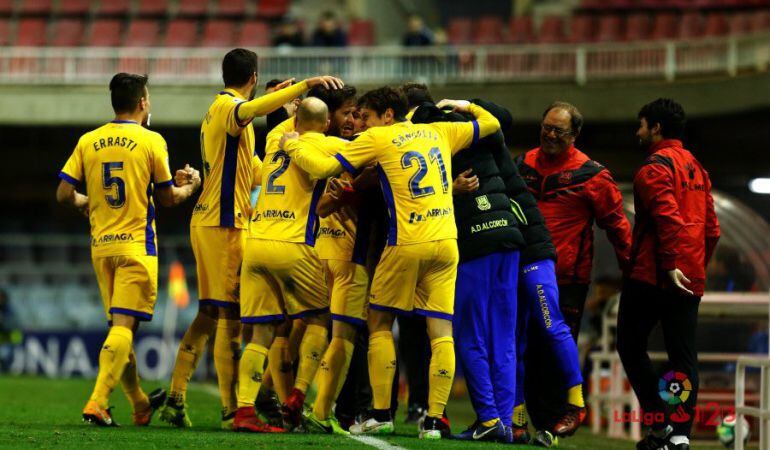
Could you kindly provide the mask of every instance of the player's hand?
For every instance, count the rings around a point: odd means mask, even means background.
[[[330,178],[328,183],[327,192],[335,201],[339,201],[342,197],[343,191],[343,186],[340,179],[336,178]]]
[[[284,148],[285,150],[285,145],[288,141],[293,140],[295,140],[299,138],[299,133],[295,132],[290,132],[284,133],[279,142],[279,149],[283,150]]]
[[[479,189],[479,181],[477,176],[472,174],[472,169],[468,169],[460,174],[454,179],[453,184],[453,192],[456,194],[465,194],[474,192]]]
[[[302,100],[300,97],[297,98],[287,103],[283,106],[287,113],[288,117],[293,117]]]
[[[359,190],[367,189],[373,187],[377,185],[379,181],[379,176],[376,164],[372,164],[365,167],[358,176],[354,179],[354,187]]]
[[[273,89],[273,91],[275,91],[283,89],[290,86],[295,82],[295,78],[292,77],[282,82],[277,84]]]
[[[435,104],[439,109],[450,108],[454,111],[459,112],[468,112],[471,103],[466,100],[460,100],[444,99]]]
[[[306,80],[309,88],[320,85],[328,89],[340,89],[344,86],[344,82],[340,79],[336,77],[325,75],[327,76],[321,76],[310,78]]]
[[[187,164],[184,169],[180,169],[176,171],[174,178],[174,184],[179,187],[192,183],[192,168]]]
[[[691,282],[683,273],[682,271],[677,268],[668,271],[668,275],[670,280],[675,287],[682,292],[690,295],[694,295],[693,291],[687,288],[684,284],[690,284]]]

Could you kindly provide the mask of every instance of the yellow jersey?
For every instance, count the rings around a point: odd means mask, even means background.
[[[89,203],[89,215],[92,253],[94,257],[111,256],[146,255],[157,256],[157,245],[154,219],[155,211],[152,197],[155,186],[169,186],[174,182],[169,168],[167,144],[161,135],[145,128],[133,121],[115,120],[83,135],[60,173],[60,178],[75,185],[85,181]]]
[[[252,215],[248,237],[287,242],[304,243],[314,247],[319,218],[316,213],[316,206],[325,187],[325,182],[316,180],[294,164],[288,154],[279,148],[279,142],[284,133],[294,131],[294,119],[290,118],[278,125],[268,134],[264,161],[261,170],[261,191]],[[308,151],[319,152],[325,155],[333,155],[348,142],[338,138],[324,136],[322,133],[309,132],[303,134],[299,139],[308,147]]]
[[[339,165],[352,173],[373,162],[377,162],[381,186],[388,210],[389,219],[388,236],[388,245],[404,245],[446,239],[456,239],[457,235],[453,209],[451,170],[451,158],[454,153],[469,146],[473,140],[479,138],[479,122],[418,124],[405,121],[393,125],[370,128],[333,157],[338,161],[321,160],[310,152],[305,151],[300,140],[289,141],[286,145],[287,152],[292,155],[297,164],[316,176],[326,175],[329,169]],[[496,119],[481,109],[498,125]]]
[[[239,105],[246,101],[236,90],[226,89],[219,93],[207,112],[202,123],[200,136],[203,179],[203,189],[193,212],[191,226],[217,226],[244,229],[248,228],[248,220],[252,182],[252,160],[255,156],[255,141],[253,125],[250,120],[241,123],[236,116]]]

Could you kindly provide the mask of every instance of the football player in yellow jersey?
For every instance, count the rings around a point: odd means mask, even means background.
[[[396,358],[391,328],[396,314],[413,312],[425,316],[432,349],[429,382],[428,415],[420,432],[420,438],[439,439],[449,434],[448,428],[441,420],[453,379],[455,365],[451,323],[458,258],[451,186],[448,176],[451,172],[451,156],[476,140],[499,130],[499,122],[490,114],[476,105],[459,101],[452,103],[455,108],[472,113],[477,120],[467,123],[412,124],[404,118],[408,111],[404,95],[393,88],[385,87],[366,93],[358,102],[369,129],[334,156],[323,156],[313,151],[292,133],[286,135],[282,146],[295,163],[314,177],[325,178],[344,169],[354,173],[367,164],[377,161],[381,184],[388,206],[390,220],[388,244],[376,269],[370,293],[370,309],[367,323],[370,331],[369,350],[369,369],[374,399],[374,408],[367,420],[350,428],[353,434],[391,434],[394,429],[389,409]]]
[[[132,421],[137,425],[148,425],[155,409],[162,403],[166,393],[159,389],[148,397],[140,387],[132,344],[133,336],[140,321],[151,321],[157,292],[157,243],[154,220],[155,209],[152,197],[154,192],[162,206],[174,206],[189,198],[201,183],[198,172],[188,166],[176,173],[176,187],[169,170],[167,146],[162,136],[143,127],[149,117],[150,99],[146,76],[118,73],[110,82],[111,98],[116,117],[113,121],[82,136],[59,176],[61,180],[57,192],[57,201],[75,207],[89,217],[91,228],[92,260],[110,328],[99,355],[99,370],[93,392],[83,411],[83,420],[102,426],[116,426],[110,414],[108,397],[120,381],[133,408]],[[76,186],[86,183],[86,194],[78,192]]]
[[[254,401],[262,380],[265,360],[274,337],[276,325],[284,320],[286,314],[291,319],[301,318],[308,324],[299,349],[299,365],[295,385],[290,398],[304,397],[304,393],[311,382],[327,346],[327,326],[329,318],[329,300],[321,262],[314,249],[317,223],[316,204],[324,188],[323,181],[317,182],[296,166],[286,154],[278,149],[278,143],[285,131],[296,129],[329,155],[344,145],[345,141],[322,135],[328,126],[328,115],[326,105],[316,98],[306,98],[301,104],[294,119],[287,119],[268,134],[265,158],[262,169],[262,190],[252,216],[241,274],[241,319],[251,337],[241,357],[238,382],[238,408],[233,426],[235,430],[259,432],[274,431],[260,422],[254,414]],[[285,425],[290,428],[298,424],[302,412],[283,407]]]
[[[250,208],[250,196],[252,181],[251,163],[254,156],[254,131],[251,122],[255,117],[263,116],[302,94],[315,85],[341,86],[342,82],[333,77],[316,77],[291,85],[292,80],[281,83],[276,91],[254,99],[257,82],[257,55],[249,50],[238,48],[227,53],[223,59],[222,71],[225,88],[216,97],[206,113],[201,126],[201,151],[204,177],[203,190],[193,212],[191,223],[191,241],[197,264],[199,311],[181,341],[174,367],[169,395],[160,412],[162,419],[178,427],[191,427],[185,403],[187,385],[210,336],[216,332],[213,354],[223,408],[222,413],[222,428],[231,428],[236,406],[235,390],[241,329],[238,310],[239,274]]]

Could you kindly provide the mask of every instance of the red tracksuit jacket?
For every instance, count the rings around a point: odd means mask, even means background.
[[[627,267],[631,244],[631,227],[624,213],[622,196],[609,171],[576,148],[572,147],[555,157],[547,155],[536,148],[517,158],[518,168],[530,191],[535,197],[555,246],[557,255],[557,280],[559,284],[590,284],[593,258],[593,222],[606,231],[609,239],[613,245],[621,268]]]
[[[634,183],[635,218],[629,278],[666,288],[669,283],[666,271],[677,268],[692,282],[688,287],[697,296],[703,296],[705,281],[705,269],[720,235],[720,230],[713,203],[709,175],[690,152],[683,148],[681,141],[672,139],[659,142],[650,149],[650,154],[635,176]]]

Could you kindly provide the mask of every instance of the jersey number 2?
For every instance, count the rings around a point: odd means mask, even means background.
[[[125,183],[122,178],[113,175],[113,172],[122,171],[123,169],[123,162],[106,162],[102,164],[103,168],[103,188],[109,192],[105,196],[107,203],[113,208],[119,208],[124,206],[126,200],[125,189]]]
[[[269,174],[266,189],[267,194],[285,194],[285,186],[276,184],[275,181],[287,170],[291,160],[289,155],[285,151],[280,151],[275,153],[271,160],[271,163],[281,162],[279,166]]]
[[[416,198],[435,194],[435,190],[433,186],[420,187],[420,185],[428,171],[428,164],[425,159],[419,152],[413,151],[409,151],[404,153],[401,159],[402,168],[407,169],[413,167],[415,161],[418,166],[418,170],[414,173],[410,179],[409,185],[412,198]],[[449,186],[445,165],[442,156],[438,147],[432,147],[428,154],[430,162],[437,165],[440,172],[442,183],[442,190],[444,193],[448,192]]]

